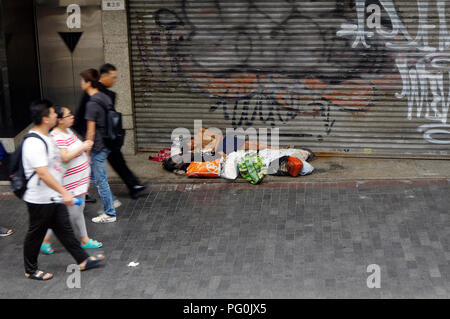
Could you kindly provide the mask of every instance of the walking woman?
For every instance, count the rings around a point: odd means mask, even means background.
[[[57,125],[50,133],[52,140],[60,152],[62,163],[63,161],[63,187],[74,197],[80,198],[83,203],[79,206],[69,206],[68,208],[70,221],[74,230],[75,234],[79,236],[82,248],[98,248],[102,247],[102,243],[88,237],[84,216],[85,196],[88,190],[91,170],[88,157],[86,152],[90,150],[93,145],[92,141],[81,142],[70,128],[73,125],[74,117],[69,109],[65,107],[53,106],[57,115]],[[40,250],[47,255],[55,253],[51,246],[52,231],[49,229]]]

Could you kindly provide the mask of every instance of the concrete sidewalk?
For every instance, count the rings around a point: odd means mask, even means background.
[[[331,157],[319,157],[310,163],[316,168],[312,175],[294,178],[290,177],[266,176],[263,182],[315,182],[356,180],[387,180],[445,178],[450,179],[450,160],[435,160],[401,159],[359,158]],[[241,182],[248,183],[244,179],[239,178],[234,181],[226,180],[222,178],[191,178],[174,174],[163,169],[161,163],[148,160],[150,153],[140,153],[134,156],[126,156],[126,160],[128,165],[137,176],[143,181],[150,179],[156,184],[187,183],[237,183]],[[114,171],[108,165],[108,172],[111,183],[121,183],[120,179]]]

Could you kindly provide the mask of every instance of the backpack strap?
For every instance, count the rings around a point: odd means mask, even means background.
[[[45,141],[41,136],[36,133],[29,133],[24,137],[23,142],[28,138],[33,137],[37,138],[43,142],[45,146],[47,155],[48,157],[49,152],[47,143]],[[29,182],[36,173],[36,171],[34,171],[31,176],[27,179],[26,180],[27,184]],[[22,146],[23,148],[23,143]]]
[[[105,110],[106,113],[109,109],[113,109],[112,108],[108,108],[108,106],[104,103],[105,102],[95,96],[92,96],[90,100],[97,103],[98,104]]]

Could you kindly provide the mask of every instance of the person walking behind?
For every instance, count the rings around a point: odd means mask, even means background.
[[[106,122],[106,107],[112,107],[112,100],[98,89],[99,83],[99,75],[97,70],[93,69],[88,69],[80,73],[81,79],[81,89],[91,97],[86,105],[85,120],[87,121],[86,136],[86,140],[90,140],[94,143],[90,154],[91,160],[92,181],[97,188],[99,196],[103,204],[104,210],[100,212],[99,216],[92,219],[93,223],[110,223],[116,221],[116,208],[121,205],[120,201],[115,200],[110,188],[108,181],[106,166],[106,160],[110,152],[106,147],[103,140],[105,134]]]
[[[91,170],[86,152],[92,149],[93,143],[92,141],[81,142],[70,128],[73,125],[74,117],[69,108],[64,107],[54,106],[55,111],[57,115],[57,121],[58,125],[51,131],[50,135],[54,144],[59,149],[63,165],[62,164],[64,173],[62,185],[73,196],[81,199],[82,204],[68,207],[69,217],[70,221],[75,233],[80,239],[82,248],[100,248],[104,244],[88,237],[84,216],[85,196],[88,190]],[[54,252],[51,246],[51,240],[53,236],[53,232],[49,229],[40,250],[45,254],[53,254]]]
[[[38,137],[28,137],[24,142],[22,148],[22,161],[26,178],[28,182],[26,191],[23,198],[27,205],[29,216],[29,225],[24,244],[24,254],[25,276],[30,279],[39,280],[48,280],[53,278],[53,274],[38,270],[38,257],[41,244],[48,229],[52,229],[56,236],[73,257],[82,271],[92,268],[104,259],[104,255],[89,256],[80,246],[71,226],[66,206],[74,206],[72,195],[61,185],[62,177],[61,158],[49,136],[49,130],[56,125],[57,116],[50,101],[40,100],[32,103],[30,107],[31,116],[34,126],[29,133],[35,133]],[[55,202],[55,198],[60,200]]]
[[[126,185],[128,189],[130,198],[136,199],[144,193],[148,186],[149,182],[142,184],[132,171],[128,167],[121,151],[120,147],[112,148],[107,158],[109,163],[114,170],[120,177]],[[115,109],[116,97],[116,93],[108,89],[114,86],[117,78],[117,71],[116,67],[108,63],[100,66],[100,78],[98,87],[99,91],[107,95],[111,100],[113,105],[113,109]],[[77,114],[84,114],[87,102],[89,101],[89,96],[86,92],[82,98]],[[76,127],[81,131],[80,134],[83,134],[84,128],[84,123],[76,123]],[[77,116],[79,122],[83,121],[82,116]]]

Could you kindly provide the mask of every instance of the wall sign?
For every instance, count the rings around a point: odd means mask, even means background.
[[[124,0],[103,0],[102,3],[102,10],[106,11],[117,10],[125,10],[125,4]]]
[[[68,28],[70,29],[81,28],[81,9],[79,5],[75,4],[72,4],[68,6],[66,11],[67,11],[68,16],[66,22]]]

